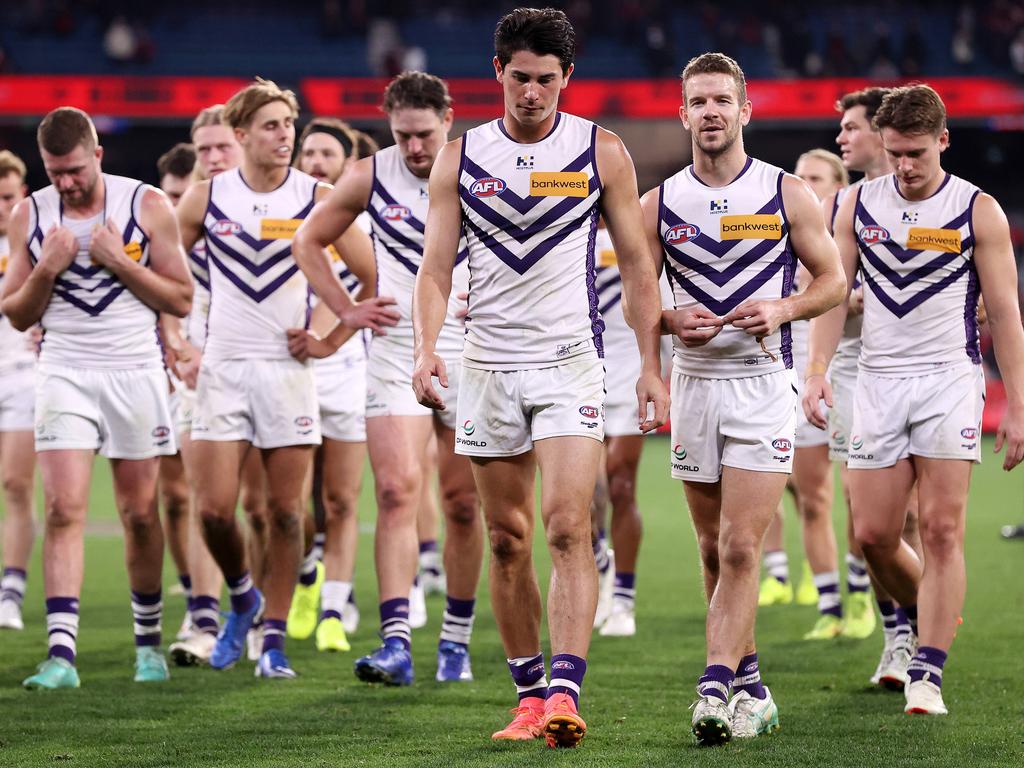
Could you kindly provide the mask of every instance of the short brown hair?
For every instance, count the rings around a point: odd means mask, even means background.
[[[233,128],[244,128],[249,126],[256,112],[268,104],[278,101],[285,103],[291,110],[293,117],[298,115],[299,108],[296,96],[291,90],[283,90],[272,81],[257,77],[253,82],[232,96],[224,107],[223,114],[224,121]]]
[[[687,80],[694,76],[702,74],[724,74],[732,77],[735,81],[741,105],[747,101],[746,82],[743,70],[734,59],[722,53],[714,52],[707,52],[691,59],[684,68],[680,76],[683,90],[683,97],[685,102],[685,88]]]
[[[420,71],[405,71],[394,78],[385,89],[381,108],[387,115],[400,108],[430,109],[443,116],[450,107],[452,102],[446,83],[441,78]]]
[[[192,144],[182,142],[175,145],[161,156],[156,163],[160,179],[169,174],[179,178],[186,178],[190,176],[196,163],[196,151]]]
[[[370,135],[363,131],[355,130],[357,153],[357,159],[362,159],[373,155],[380,150],[379,142]]]
[[[213,125],[223,125],[228,126],[223,117],[224,109],[224,104],[216,104],[205,108],[199,112],[192,124],[190,131],[190,137],[194,140],[196,132],[201,128]]]
[[[58,156],[67,155],[80,145],[88,151],[94,149],[98,144],[98,136],[94,125],[88,113],[74,107],[59,107],[46,115],[37,129],[37,141],[39,146],[48,153]]]
[[[307,137],[314,133],[325,133],[335,138],[341,145],[347,159],[355,159],[358,155],[356,146],[357,142],[354,130],[345,122],[337,118],[329,117],[314,117],[304,128],[297,141],[297,146],[300,150]],[[298,154],[292,163],[297,167],[300,159]]]
[[[863,106],[865,110],[865,116],[870,125],[885,97],[891,89],[879,87],[869,87],[861,90],[845,94],[836,101],[835,110],[842,113],[857,106]]]
[[[25,163],[17,156],[9,150],[2,150],[0,153],[0,178],[4,178],[13,173],[17,175],[21,181],[25,180],[27,173],[27,169]]]
[[[822,148],[815,148],[801,154],[797,161],[797,165],[802,160],[811,158],[821,160],[827,163],[830,167],[832,171],[834,181],[846,187],[849,183],[849,175],[847,170],[843,164],[841,158],[832,152]]]
[[[946,129],[946,112],[944,104],[937,92],[928,85],[917,84],[909,86],[894,88],[886,95],[874,118],[873,123],[878,130],[889,128],[906,135],[929,135],[938,136]]]

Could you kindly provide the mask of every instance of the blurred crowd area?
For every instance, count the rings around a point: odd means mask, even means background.
[[[407,68],[429,69],[446,77],[486,75],[491,49],[491,34],[497,18],[517,4],[463,0],[353,0],[225,1],[26,0],[0,3],[0,72],[53,73],[213,74],[248,75],[255,61],[280,78],[305,75],[388,76]],[[997,75],[1024,78],[1024,0],[833,2],[690,2],[663,0],[554,0],[572,19],[579,38],[579,61],[586,63],[581,74],[588,77],[673,77],[690,56],[710,48],[737,56],[751,77],[867,76],[877,79],[948,75]]]

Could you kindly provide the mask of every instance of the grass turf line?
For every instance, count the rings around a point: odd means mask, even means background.
[[[688,764],[758,766],[1024,765],[1024,730],[1021,713],[1024,683],[1016,665],[1024,618],[1024,544],[998,540],[998,525],[1024,517],[1024,471],[1003,473],[986,440],[985,463],[975,470],[968,519],[967,550],[969,581],[965,620],[947,666],[944,693],[952,714],[946,719],[909,718],[902,713],[902,697],[868,685],[881,645],[880,628],[868,641],[802,642],[801,635],[815,622],[815,609],[792,606],[761,609],[758,622],[759,651],[765,680],[779,703],[782,729],[777,735],[713,750],[695,748],[688,729],[694,682],[703,668],[703,605],[694,539],[679,484],[667,476],[667,440],[651,439],[641,467],[640,504],[646,526],[638,579],[638,637],[631,639],[593,637],[581,711],[590,729],[579,750],[555,753],[538,743],[491,744],[488,734],[506,724],[514,696],[484,585],[480,590],[472,650],[476,681],[447,687],[433,682],[435,646],[444,599],[430,598],[428,627],[413,632],[417,685],[406,689],[372,688],[354,680],[352,660],[375,647],[377,623],[371,534],[361,535],[356,590],[364,617],[349,654],[317,654],[312,642],[288,641],[288,652],[301,677],[294,681],[256,681],[248,661],[227,672],[174,668],[169,684],[142,686],[132,683],[131,615],[120,539],[99,534],[88,537],[79,647],[82,690],[29,694],[19,685],[46,653],[39,545],[31,567],[24,633],[0,632],[0,766],[303,766],[651,766]],[[112,519],[112,501],[105,462],[99,462],[94,486],[93,519]],[[164,638],[171,638],[183,613],[183,598],[165,595]],[[787,513],[787,539],[794,576],[799,565],[797,522]],[[368,476],[360,509],[364,524],[373,520],[372,481]],[[548,558],[538,534],[535,560],[546,579]],[[166,586],[175,583],[168,559]],[[844,526],[836,525],[842,553]]]

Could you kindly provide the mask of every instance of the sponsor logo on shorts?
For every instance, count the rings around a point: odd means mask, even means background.
[[[477,198],[485,198],[497,195],[506,190],[506,184],[502,179],[494,177],[488,177],[480,179],[474,181],[470,188],[470,193]]]
[[[467,436],[471,435],[475,433],[476,429],[475,425],[473,421],[467,419],[462,426],[463,431]]]
[[[671,468],[673,471],[686,472],[699,472],[699,466],[690,464],[684,464],[683,462],[687,457],[687,452],[681,444],[675,444],[671,450],[671,454],[674,460],[671,463]]]
[[[850,445],[851,449],[855,451],[859,451],[863,446],[863,439],[858,435],[854,435],[851,440]]]
[[[243,230],[242,225],[234,221],[226,219],[222,219],[215,222],[211,228],[212,234],[220,236],[240,234]]]
[[[681,461],[685,459],[687,455],[685,448],[680,444],[676,444],[672,449],[672,454],[675,459]]]
[[[591,419],[596,419],[600,415],[600,411],[597,407],[590,405],[584,405],[578,409],[580,414],[585,417]]]
[[[564,660],[560,660],[552,663],[551,666],[552,671],[557,670],[574,670],[575,668],[574,664],[568,661]]]
[[[299,416],[294,419],[294,424],[298,427],[297,434],[302,435],[307,435],[312,433],[313,431],[312,427],[314,423],[314,418],[307,416]]]
[[[587,174],[583,172],[562,171],[560,172],[531,172],[530,176],[529,191],[529,196],[551,196],[584,198],[588,196],[590,183]]]
[[[384,206],[380,213],[383,219],[390,221],[400,221],[405,220],[411,217],[411,210],[406,206],[395,204]]]
[[[890,241],[890,234],[888,230],[883,227],[875,225],[864,226],[859,232],[858,236],[861,241],[868,245]]]
[[[570,345],[563,344],[556,347],[556,357],[561,358],[565,357],[569,354],[570,350]]]
[[[665,242],[672,244],[684,243],[694,239],[699,236],[701,231],[696,225],[688,224],[682,224],[671,227],[664,235]]]
[[[972,427],[968,427],[961,430],[961,436],[965,439],[969,440],[973,440],[977,438],[978,434],[977,428]]]
[[[729,240],[762,239],[767,240],[779,240],[782,236],[782,220],[780,216],[775,214],[755,214],[751,215],[745,215],[723,216],[720,220],[720,239],[724,241]]]
[[[772,447],[776,450],[782,453],[789,453],[792,449],[792,441],[785,438],[780,438],[773,440]]]
[[[157,438],[164,438],[170,434],[170,430],[167,426],[161,425],[154,428],[151,433],[152,437]]]
[[[834,430],[831,436],[834,443],[838,446],[844,445],[846,441],[846,438],[844,434],[838,430]]]

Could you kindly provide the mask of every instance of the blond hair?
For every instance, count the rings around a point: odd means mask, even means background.
[[[738,100],[741,105],[747,101],[746,84],[744,72],[737,62],[732,58],[722,53],[716,52],[708,52],[692,58],[684,68],[680,76],[683,92],[683,98],[685,103],[685,89],[687,80],[697,75],[704,74],[724,74],[733,78],[737,88]]]
[[[233,128],[247,128],[251,123],[254,116],[257,111],[268,104],[278,101],[285,103],[290,109],[293,117],[297,116],[299,111],[298,102],[295,94],[290,90],[283,90],[272,81],[257,77],[254,82],[239,91],[231,97],[224,107],[223,114],[224,121]]]
[[[827,163],[831,168],[833,177],[833,181],[843,186],[849,185],[849,175],[847,170],[844,166],[840,157],[834,153],[822,148],[816,148],[805,152],[798,157],[797,164],[806,159],[818,159]]]
[[[27,173],[27,169],[25,163],[17,156],[9,150],[2,150],[0,153],[0,178],[4,178],[12,173],[17,175],[21,181],[25,180]]]

